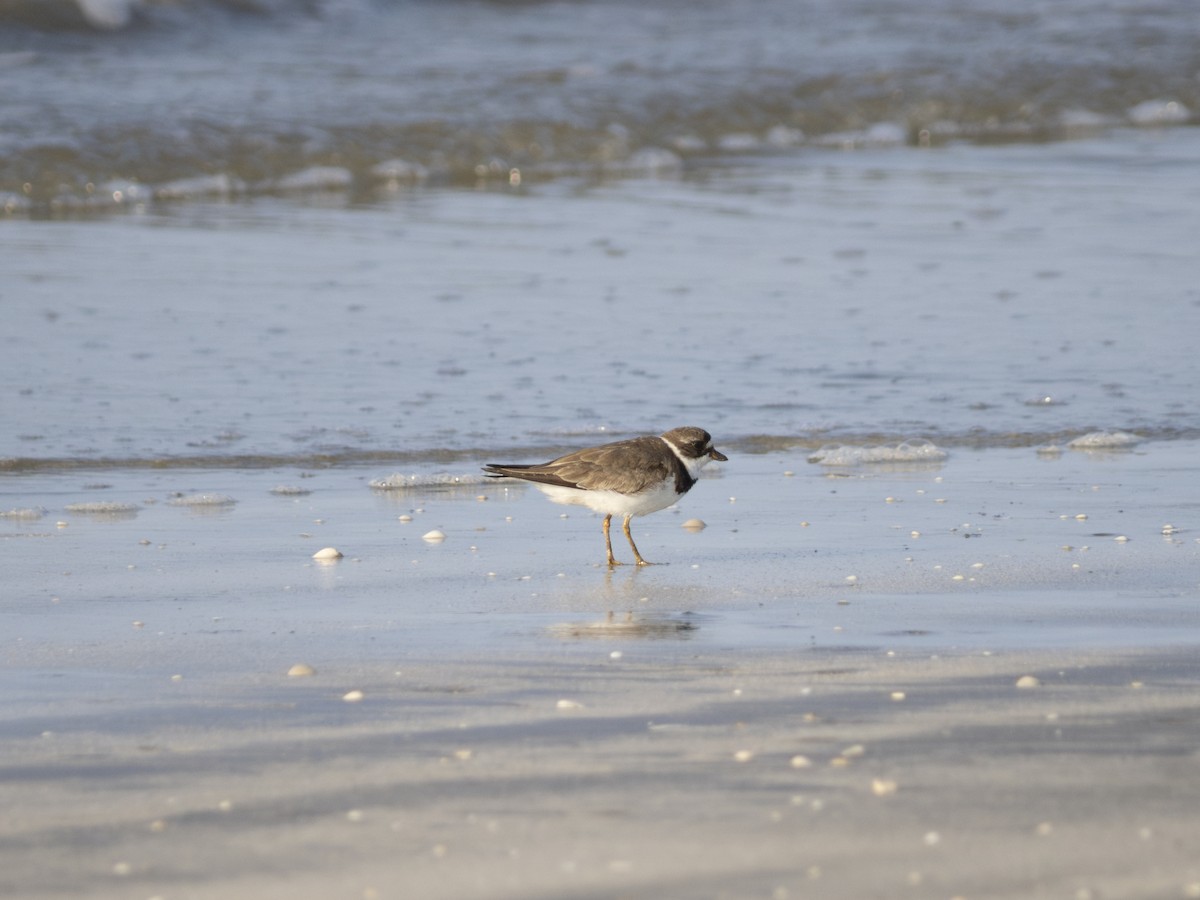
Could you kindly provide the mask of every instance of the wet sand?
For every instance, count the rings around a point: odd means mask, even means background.
[[[590,658],[571,662],[528,655],[394,667],[372,660],[322,666],[313,677],[288,680],[277,672],[176,685],[173,700],[158,691],[94,707],[60,732],[7,741],[3,886],[14,897],[886,897],[1187,897],[1200,891],[1196,821],[1199,705],[1193,649],[1150,653],[1019,653],[939,656],[717,651],[660,654],[652,644],[614,660],[599,642]],[[364,692],[360,703],[339,699],[351,685]],[[1017,679],[1031,674],[1041,686],[1017,688]]]
[[[336,468],[311,474],[303,496],[270,493],[297,473],[244,471],[113,473],[104,498],[134,507],[121,515],[66,511],[94,497],[74,474],[28,476],[20,484],[46,511],[40,519],[3,519],[3,546],[15,561],[4,616],[0,891],[11,897],[835,897],[1200,897],[1200,676],[1196,665],[1200,547],[1186,517],[1195,511],[1194,444],[1157,441],[1123,453],[1040,456],[1031,449],[952,452],[941,465],[828,467],[805,463],[804,452],[753,454],[740,447],[679,506],[634,523],[642,553],[666,565],[606,570],[598,518],[553,506],[535,492],[489,485],[379,492],[366,485],[387,472]],[[237,502],[171,504],[174,491]],[[310,559],[326,545],[346,554],[332,565]],[[700,532],[679,527],[694,516],[708,523]]]
[[[1200,897],[1200,536],[1193,261],[1177,238],[1194,219],[1190,131],[1166,141],[949,151],[935,156],[827,154],[798,172],[631,185],[537,197],[417,193],[388,210],[254,204],[169,211],[149,220],[10,223],[13,323],[4,356],[16,418],[3,452],[28,459],[0,476],[0,683],[0,895],[24,898],[859,898]],[[599,519],[523,488],[481,484],[478,466],[617,430],[706,426],[730,462],[712,467],[680,506],[635,522],[638,546],[655,567],[606,569]],[[830,466],[806,461],[831,428],[846,441],[930,437],[950,451],[945,461]],[[1117,450],[1071,451],[1064,440],[1090,428],[1139,431],[1143,441]],[[568,330],[549,314],[567,304],[587,314]],[[656,323],[631,342],[628,321],[646,313]],[[328,546],[345,554],[327,565],[311,557]],[[404,491],[368,486],[398,473]]]

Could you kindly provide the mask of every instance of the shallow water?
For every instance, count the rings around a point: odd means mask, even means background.
[[[160,209],[88,222],[8,222],[0,257],[8,274],[0,371],[7,386],[0,459],[8,470],[81,465],[325,465],[379,460],[401,467],[450,466],[467,473],[496,453],[524,458],[607,438],[699,423],[735,451],[921,437],[943,446],[1022,446],[1069,440],[1094,430],[1133,432],[1148,440],[1200,434],[1195,396],[1200,372],[1191,337],[1200,331],[1200,296],[1190,235],[1200,229],[1200,130],[1182,129],[1052,145],[814,153],[707,172],[703,179],[629,180],[595,186],[564,182],[516,192],[418,191],[365,207],[273,201]]]
[[[1199,25],[1189,0],[1117,5],[1082,0],[681,3],[370,0],[0,0],[0,738],[6,749],[2,893],[35,896],[354,896],[774,895],[873,896],[1195,894],[1193,772],[1196,634],[1200,634],[1200,377],[1195,235],[1200,232]],[[483,481],[481,463],[537,461],[569,448],[688,423],[707,427],[727,455],[679,505],[633,523],[648,568],[605,566],[600,519],[518,485]]]
[[[678,166],[690,160],[779,148],[983,140],[1022,141],[1097,131],[1113,125],[1193,122],[1200,105],[1197,80],[1200,29],[1190,0],[1098,5],[1090,0],[918,0],[822,0],[800,4],[784,0],[635,3],[624,0],[528,3],[401,0],[187,0],[9,0],[0,6],[0,202],[19,214],[69,214],[147,197],[302,191],[327,188],[365,193],[394,176],[453,183],[553,177],[560,173]]]
[[[308,495],[280,495],[273,488],[296,483],[294,470],[237,469],[112,472],[109,487],[87,486],[78,472],[33,473],[0,481],[0,509],[41,501],[40,516],[0,517],[0,546],[11,556],[4,613],[8,665],[23,668],[243,669],[254,671],[357,657],[434,660],[488,653],[597,654],[662,641],[740,650],[919,652],[1176,645],[1192,643],[1200,623],[1195,442],[1173,440],[1119,453],[1069,452],[1049,458],[1025,448],[955,451],[944,463],[842,467],[810,465],[796,452],[732,456],[671,510],[636,520],[634,531],[644,556],[660,565],[607,570],[598,517],[553,505],[522,485],[424,486],[383,492],[366,487],[377,472],[369,467],[331,467],[303,480]],[[98,495],[136,510],[117,514],[71,512],[70,506]],[[334,564],[314,561],[311,554],[330,545],[346,555]],[[693,516],[708,523],[700,532],[680,527]],[[620,536],[613,541],[619,560],[630,556]],[[447,535],[441,542],[422,539],[433,528]]]
[[[75,626],[111,635],[99,658],[127,645],[126,623],[174,603],[179,646],[194,654],[208,624],[251,611],[246,643],[215,626],[229,660],[260,653],[286,623],[343,650],[376,630],[402,648],[550,642],[592,629],[608,610],[645,614],[649,634],[674,640],[838,646],[1165,642],[1193,627],[1197,471],[1200,305],[1193,236],[1200,231],[1200,129],[1193,128],[1195,19],[1169,3],[1121,11],[1052,6],[763,4],[756,19],[727,4],[638,7],[614,1],[576,4],[462,4],[268,5],[252,17],[222,6],[131,4],[129,22],[104,30],[8,23],[0,34],[0,75],[5,81],[0,283],[0,546],[12,558],[6,616],[52,653],[64,608]],[[638,533],[671,567],[597,572],[597,525],[518,489],[481,484],[480,464],[542,460],[568,448],[684,424],[705,426],[731,459],[682,506],[711,525],[689,536],[670,512],[638,522]],[[344,562],[318,568],[311,552],[342,544]],[[441,547],[420,541],[424,520],[450,535]],[[979,590],[984,605],[957,604],[958,592]],[[1122,65],[1096,67],[1093,46]]]

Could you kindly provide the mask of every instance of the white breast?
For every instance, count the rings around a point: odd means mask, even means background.
[[[657,487],[639,494],[624,494],[613,491],[591,491],[538,483],[534,485],[556,503],[584,506],[603,515],[640,516],[666,508],[680,499],[674,488],[674,479],[668,479]]]

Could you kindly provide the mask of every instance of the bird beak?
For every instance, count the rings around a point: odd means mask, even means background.
[[[726,456],[714,448],[710,450],[709,456],[712,460],[717,461],[727,461],[727,456]]]

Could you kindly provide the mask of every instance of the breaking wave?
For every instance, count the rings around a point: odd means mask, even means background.
[[[928,463],[939,463],[948,458],[948,453],[931,442],[922,440],[902,441],[894,446],[855,446],[843,444],[827,444],[808,457],[808,462],[835,467],[849,467],[867,464]]]
[[[1200,112],[1200,22],[1189,0],[1096,10],[1090,0],[1066,0],[1022,13],[999,16],[990,0],[955,3],[897,0],[876,4],[763,0],[749,16],[741,3],[632,4],[619,0],[564,4],[394,0],[0,0],[0,71],[14,87],[0,108],[0,210],[15,215],[60,215],[249,196],[335,194],[361,200],[423,184],[519,189],[533,181],[563,177],[680,176],[699,166],[761,155],[975,142],[1055,140],[1116,129],[1194,125]]]

